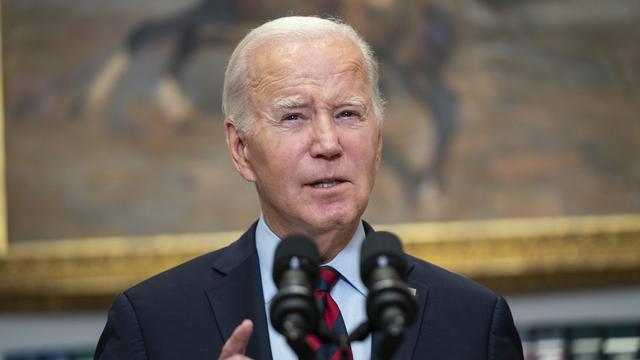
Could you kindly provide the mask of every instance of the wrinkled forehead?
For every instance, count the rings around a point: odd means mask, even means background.
[[[314,38],[276,38],[265,41],[250,50],[247,76],[250,89],[260,88],[263,81],[268,78],[273,79],[300,76],[321,76],[323,71],[342,72],[352,72],[362,76],[363,81],[368,82],[363,56],[359,48],[348,37],[337,35]]]

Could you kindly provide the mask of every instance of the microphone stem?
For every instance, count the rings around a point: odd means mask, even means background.
[[[349,336],[349,342],[357,341],[361,341],[365,339],[371,332],[371,326],[369,322],[365,321],[356,328]]]
[[[386,360],[391,359],[395,351],[396,351],[403,339],[403,332],[397,335],[393,335],[389,333],[385,333],[382,338],[376,352],[374,359],[379,360]]]
[[[300,360],[315,360],[316,358],[312,350],[303,337],[294,340],[287,337],[287,342],[294,351]]]
[[[389,323],[384,332],[376,353],[376,360],[383,360],[392,359],[393,355],[403,340],[406,328],[405,327],[406,322],[404,316],[397,314]]]
[[[293,321],[285,321],[284,326],[284,334],[288,344],[294,351],[300,360],[314,360],[315,358],[314,354],[311,348],[307,342],[303,332],[297,327]]]

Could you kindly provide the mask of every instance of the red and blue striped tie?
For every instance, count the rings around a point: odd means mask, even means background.
[[[328,266],[324,266],[320,268],[320,278],[318,286],[314,293],[315,297],[321,299],[323,319],[329,330],[338,336],[347,336],[346,327],[338,306],[330,295],[331,290],[341,276],[336,270]],[[316,336],[308,335],[307,340],[312,349],[319,352],[324,359],[341,360],[353,359],[352,351],[349,345],[348,349],[348,357],[344,358],[341,350],[339,346],[335,344],[322,344]]]

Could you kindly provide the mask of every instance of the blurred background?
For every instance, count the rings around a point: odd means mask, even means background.
[[[152,237],[244,230],[259,214],[254,189],[234,172],[225,145],[220,107],[223,75],[227,58],[244,33],[266,20],[286,15],[336,16],[353,25],[372,45],[381,64],[381,84],[386,101],[383,162],[365,219],[375,224],[478,222],[517,218],[572,218],[640,213],[640,0],[361,0],[353,1],[317,0],[301,3],[282,0],[123,0],[101,1],[59,0],[3,0],[1,6],[8,254],[15,248],[47,249],[60,243],[81,245],[88,239]],[[571,288],[538,286],[534,291],[504,289],[531,359],[640,359],[640,281],[600,282],[596,287],[586,279],[578,279]],[[51,305],[21,307],[4,304],[0,313],[0,354],[7,359],[77,359],[90,357],[107,315],[105,304],[83,305],[79,307]],[[637,270],[640,255],[638,218],[631,218],[631,254]],[[614,236],[604,239],[615,246],[623,241]],[[9,259],[0,268],[9,274]]]

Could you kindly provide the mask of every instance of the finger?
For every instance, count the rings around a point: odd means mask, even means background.
[[[219,359],[225,359],[237,354],[243,355],[245,351],[253,330],[253,324],[251,320],[245,319],[240,325],[236,327],[229,339],[226,342],[222,349]]]

